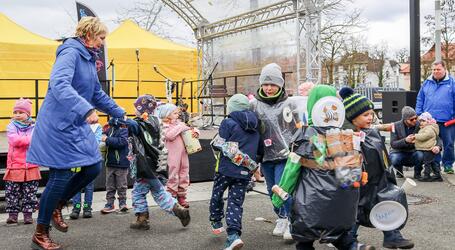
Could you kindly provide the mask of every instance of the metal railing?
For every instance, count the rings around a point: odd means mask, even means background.
[[[0,79],[0,85],[9,84],[8,89],[12,89],[19,82],[30,84],[30,88],[34,90],[29,92],[35,94],[25,96],[20,93],[9,96],[4,96],[0,95],[0,101],[13,101],[19,99],[20,97],[27,98],[33,101],[34,109],[33,118],[36,118],[40,105],[40,101],[44,100],[47,91],[39,91],[43,84],[47,85],[50,79]],[[198,97],[198,90],[200,85],[207,81],[201,80],[184,81],[183,79],[185,85],[190,87],[189,93],[183,93],[186,95],[181,95],[182,88],[181,87],[182,81],[172,81],[175,83],[175,87],[172,98],[173,102],[177,103],[181,101],[185,102],[189,104],[189,111],[192,113],[200,111],[196,104],[200,103],[201,99],[206,99],[211,98],[210,92],[203,92],[203,94]],[[132,83],[132,89],[137,89],[139,94],[146,94],[146,91],[140,91],[145,87],[150,87],[150,85],[165,86],[165,81],[145,80],[137,81],[137,79],[120,80],[116,79],[114,86],[110,80],[101,83],[104,90],[115,100],[131,100],[132,104],[136,99],[138,94],[127,96],[118,93],[117,85],[123,83]],[[235,94],[241,92],[245,89],[245,81],[251,81],[252,77],[256,84],[259,74],[244,74],[242,75],[237,75],[217,77],[213,77],[208,85],[217,85],[216,83],[224,84],[228,90],[226,96],[227,98]],[[158,99],[164,101],[166,100],[166,96],[157,95],[153,93],[147,93],[153,95]],[[0,120],[11,119],[10,112],[7,117],[6,114],[0,114]],[[283,76],[286,80],[286,76],[291,74],[294,72],[284,72]],[[105,117],[108,115],[100,115]],[[210,114],[205,115],[210,116]],[[135,114],[127,114],[131,115]]]

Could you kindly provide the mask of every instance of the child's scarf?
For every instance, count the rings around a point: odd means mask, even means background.
[[[27,119],[23,121],[13,120],[13,124],[20,130],[22,131],[27,129],[28,128],[32,125],[34,124],[33,118],[29,117]]]

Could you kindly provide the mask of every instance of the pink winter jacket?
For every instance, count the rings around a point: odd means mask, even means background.
[[[189,127],[184,124],[185,123],[178,121],[176,121],[172,123],[164,123],[165,143],[165,145],[169,152],[169,156],[177,154],[177,155],[186,154],[185,146],[182,138],[181,133],[185,131],[190,129]]]
[[[28,126],[30,127],[23,129],[18,129],[12,121],[7,127],[7,135],[9,147],[8,149],[7,166],[8,169],[22,169],[35,168],[39,166],[31,164],[26,163],[26,154],[29,147],[33,131],[34,125]]]

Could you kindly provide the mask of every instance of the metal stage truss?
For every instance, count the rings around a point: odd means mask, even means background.
[[[310,80],[319,84],[321,77],[320,40],[321,14],[324,0],[288,0],[282,1],[215,22],[209,23],[197,10],[191,3],[191,0],[162,0],[162,2],[168,6],[174,11],[193,29],[197,43],[197,47],[199,56],[199,79],[208,79],[208,75],[213,68],[216,62],[213,51],[213,40],[219,38],[241,32],[250,30],[269,25],[294,19],[296,24],[296,32],[295,37],[297,49],[296,58],[296,76],[298,82]]]

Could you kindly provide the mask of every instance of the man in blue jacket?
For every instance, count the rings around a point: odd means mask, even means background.
[[[444,123],[455,118],[455,82],[453,77],[447,73],[444,61],[435,61],[432,66],[432,75],[427,78],[423,83],[417,97],[416,112],[419,115],[424,112],[429,112],[437,122],[440,132],[440,136],[443,142],[443,150],[442,163],[444,167],[444,173],[453,174],[454,150],[455,126],[444,127]],[[440,153],[436,159],[437,163],[441,161]]]

